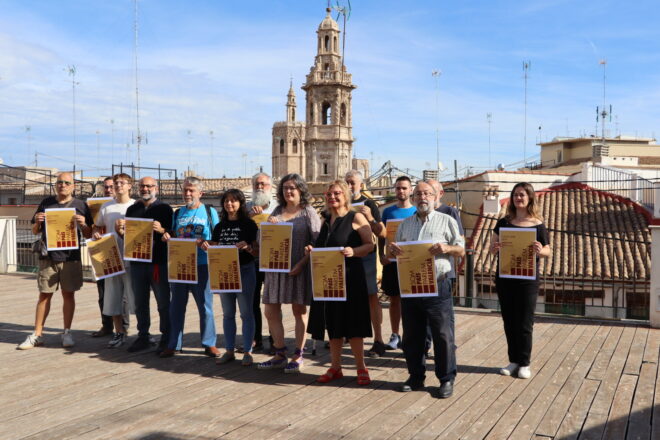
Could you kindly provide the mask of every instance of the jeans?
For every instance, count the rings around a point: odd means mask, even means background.
[[[411,381],[424,383],[426,369],[425,362],[425,337],[427,329],[430,325],[433,342],[435,369],[436,375],[441,383],[455,380],[457,372],[453,303],[451,292],[451,284],[448,278],[438,282],[439,290],[439,295],[435,297],[409,298],[402,298],[403,349]]]
[[[169,349],[180,350],[182,346],[182,339],[185,320],[186,308],[189,296],[188,293],[191,292],[195,300],[199,312],[201,341],[203,348],[211,347],[216,345],[216,332],[213,311],[213,295],[210,291],[208,272],[208,265],[204,264],[197,267],[198,273],[198,284],[176,283],[170,283],[170,287],[172,295],[170,306],[170,318],[171,332],[168,347]]]
[[[168,279],[167,263],[162,263],[156,264],[148,263],[134,262],[132,265],[131,279],[135,304],[135,312],[137,320],[138,337],[143,338],[148,338],[150,326],[150,288],[153,289],[154,295],[157,303],[160,325],[161,341],[169,341],[170,325],[169,309],[170,305],[170,287]]]
[[[242,330],[243,344],[245,352],[251,352],[255,326],[252,302],[256,279],[256,275],[254,261],[241,266],[240,270],[241,274],[242,292],[220,293],[221,304],[223,311],[223,325],[225,348],[230,351],[235,350],[235,343],[237,328],[235,316],[236,312],[236,302],[238,302],[242,324]]]

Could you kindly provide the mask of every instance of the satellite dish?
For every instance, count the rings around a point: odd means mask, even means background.
[[[503,171],[504,169],[504,164],[502,163],[498,163],[496,169],[499,171]]]
[[[438,170],[442,172],[443,171],[446,169],[441,161],[438,161],[437,166]]]

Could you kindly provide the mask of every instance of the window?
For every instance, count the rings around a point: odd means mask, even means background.
[[[332,123],[332,108],[329,102],[324,102],[322,106],[322,125],[328,125]]]
[[[291,115],[292,121],[295,121],[296,116],[295,115],[295,108],[292,108]]]
[[[284,146],[284,141],[282,138],[280,141],[280,154],[284,154],[285,153]]]
[[[293,154],[297,154],[298,150],[298,143],[296,138],[295,140],[294,138],[292,147],[293,151]]]
[[[323,173],[324,175],[328,175],[328,164],[324,162],[323,165]]]
[[[342,125],[346,125],[346,107],[345,103],[342,103],[340,109],[340,124]]]
[[[310,124],[314,124],[314,107],[312,102],[310,102],[309,111],[309,122]]]
[[[338,51],[337,41],[337,37],[335,35],[334,40],[334,50],[337,51]]]
[[[330,49],[330,40],[329,36],[326,35],[325,38],[325,44],[324,46],[326,51],[329,51]]]

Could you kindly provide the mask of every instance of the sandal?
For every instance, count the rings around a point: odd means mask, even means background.
[[[337,369],[331,368],[329,368],[326,373],[320,376],[316,379],[317,382],[322,383],[327,383],[334,380],[340,379],[344,376],[342,372],[341,367]]]
[[[275,348],[275,357],[267,361],[257,364],[257,369],[262,370],[268,370],[272,369],[285,368],[287,365],[286,346],[281,348]],[[274,359],[279,355],[280,359]]]
[[[357,384],[362,386],[371,384],[371,380],[369,376],[368,370],[366,368],[357,371]]]
[[[298,360],[291,360],[284,368],[284,373],[298,373],[301,371],[304,362],[303,357],[304,348],[302,349],[296,349],[294,353],[294,357],[298,355]]]

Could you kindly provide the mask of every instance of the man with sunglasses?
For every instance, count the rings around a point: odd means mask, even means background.
[[[74,345],[74,340],[70,331],[75,309],[75,300],[74,295],[82,286],[83,282],[80,247],[78,249],[61,251],[49,251],[47,257],[40,258],[38,276],[39,299],[36,308],[34,332],[25,339],[17,348],[21,350],[30,349],[44,344],[42,332],[50,309],[53,293],[60,288],[63,299],[63,310],[64,330],[61,336],[62,346],[68,349]],[[82,237],[89,237],[91,233],[91,225],[93,221],[90,211],[84,202],[73,197],[74,187],[74,179],[72,173],[64,172],[57,175],[56,186],[56,195],[45,198],[40,204],[32,220],[32,230],[35,235],[41,233],[45,235],[45,210],[52,208],[75,208],[75,214],[71,220],[77,225],[79,246],[82,241]]]

